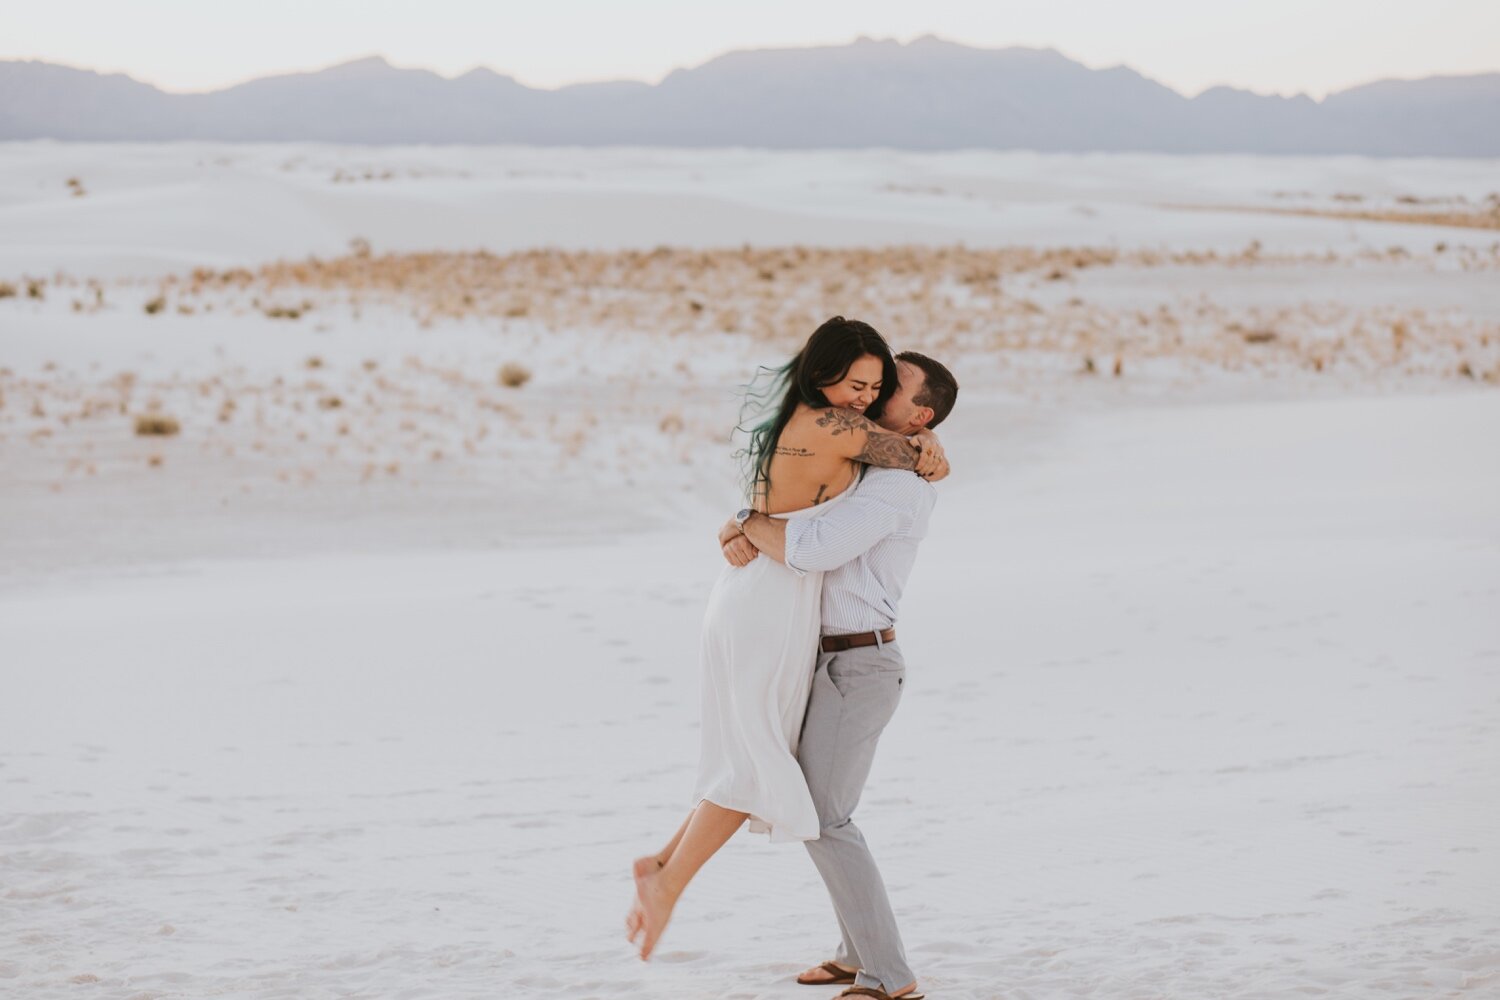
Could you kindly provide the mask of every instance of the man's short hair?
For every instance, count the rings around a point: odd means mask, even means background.
[[[958,385],[954,376],[948,368],[935,360],[916,352],[906,351],[896,355],[896,361],[909,364],[920,369],[924,375],[924,385],[921,391],[912,397],[913,402],[920,406],[928,407],[933,410],[934,417],[926,426],[934,429],[951,413],[956,401]]]

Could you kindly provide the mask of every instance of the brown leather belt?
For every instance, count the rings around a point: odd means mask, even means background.
[[[821,640],[821,648],[823,652],[839,652],[854,648],[871,646],[895,641],[895,628],[891,628],[879,633],[877,642],[877,633],[873,632],[848,635],[824,636]]]

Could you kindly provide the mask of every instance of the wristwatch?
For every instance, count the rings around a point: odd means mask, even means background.
[[[734,515],[734,522],[741,533],[744,533],[744,525],[754,512],[752,508],[743,508]]]

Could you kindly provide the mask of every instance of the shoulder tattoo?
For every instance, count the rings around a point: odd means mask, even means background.
[[[851,410],[830,407],[823,410],[816,420],[816,425],[823,428],[829,428],[833,436],[860,430],[868,431],[875,427],[872,421]]]

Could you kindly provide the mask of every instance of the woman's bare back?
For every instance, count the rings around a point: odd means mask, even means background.
[[[772,515],[823,504],[842,493],[856,482],[861,464],[910,469],[916,468],[918,452],[904,436],[886,431],[854,410],[799,406],[777,440],[770,466],[770,495],[762,489],[756,496],[756,508]]]

